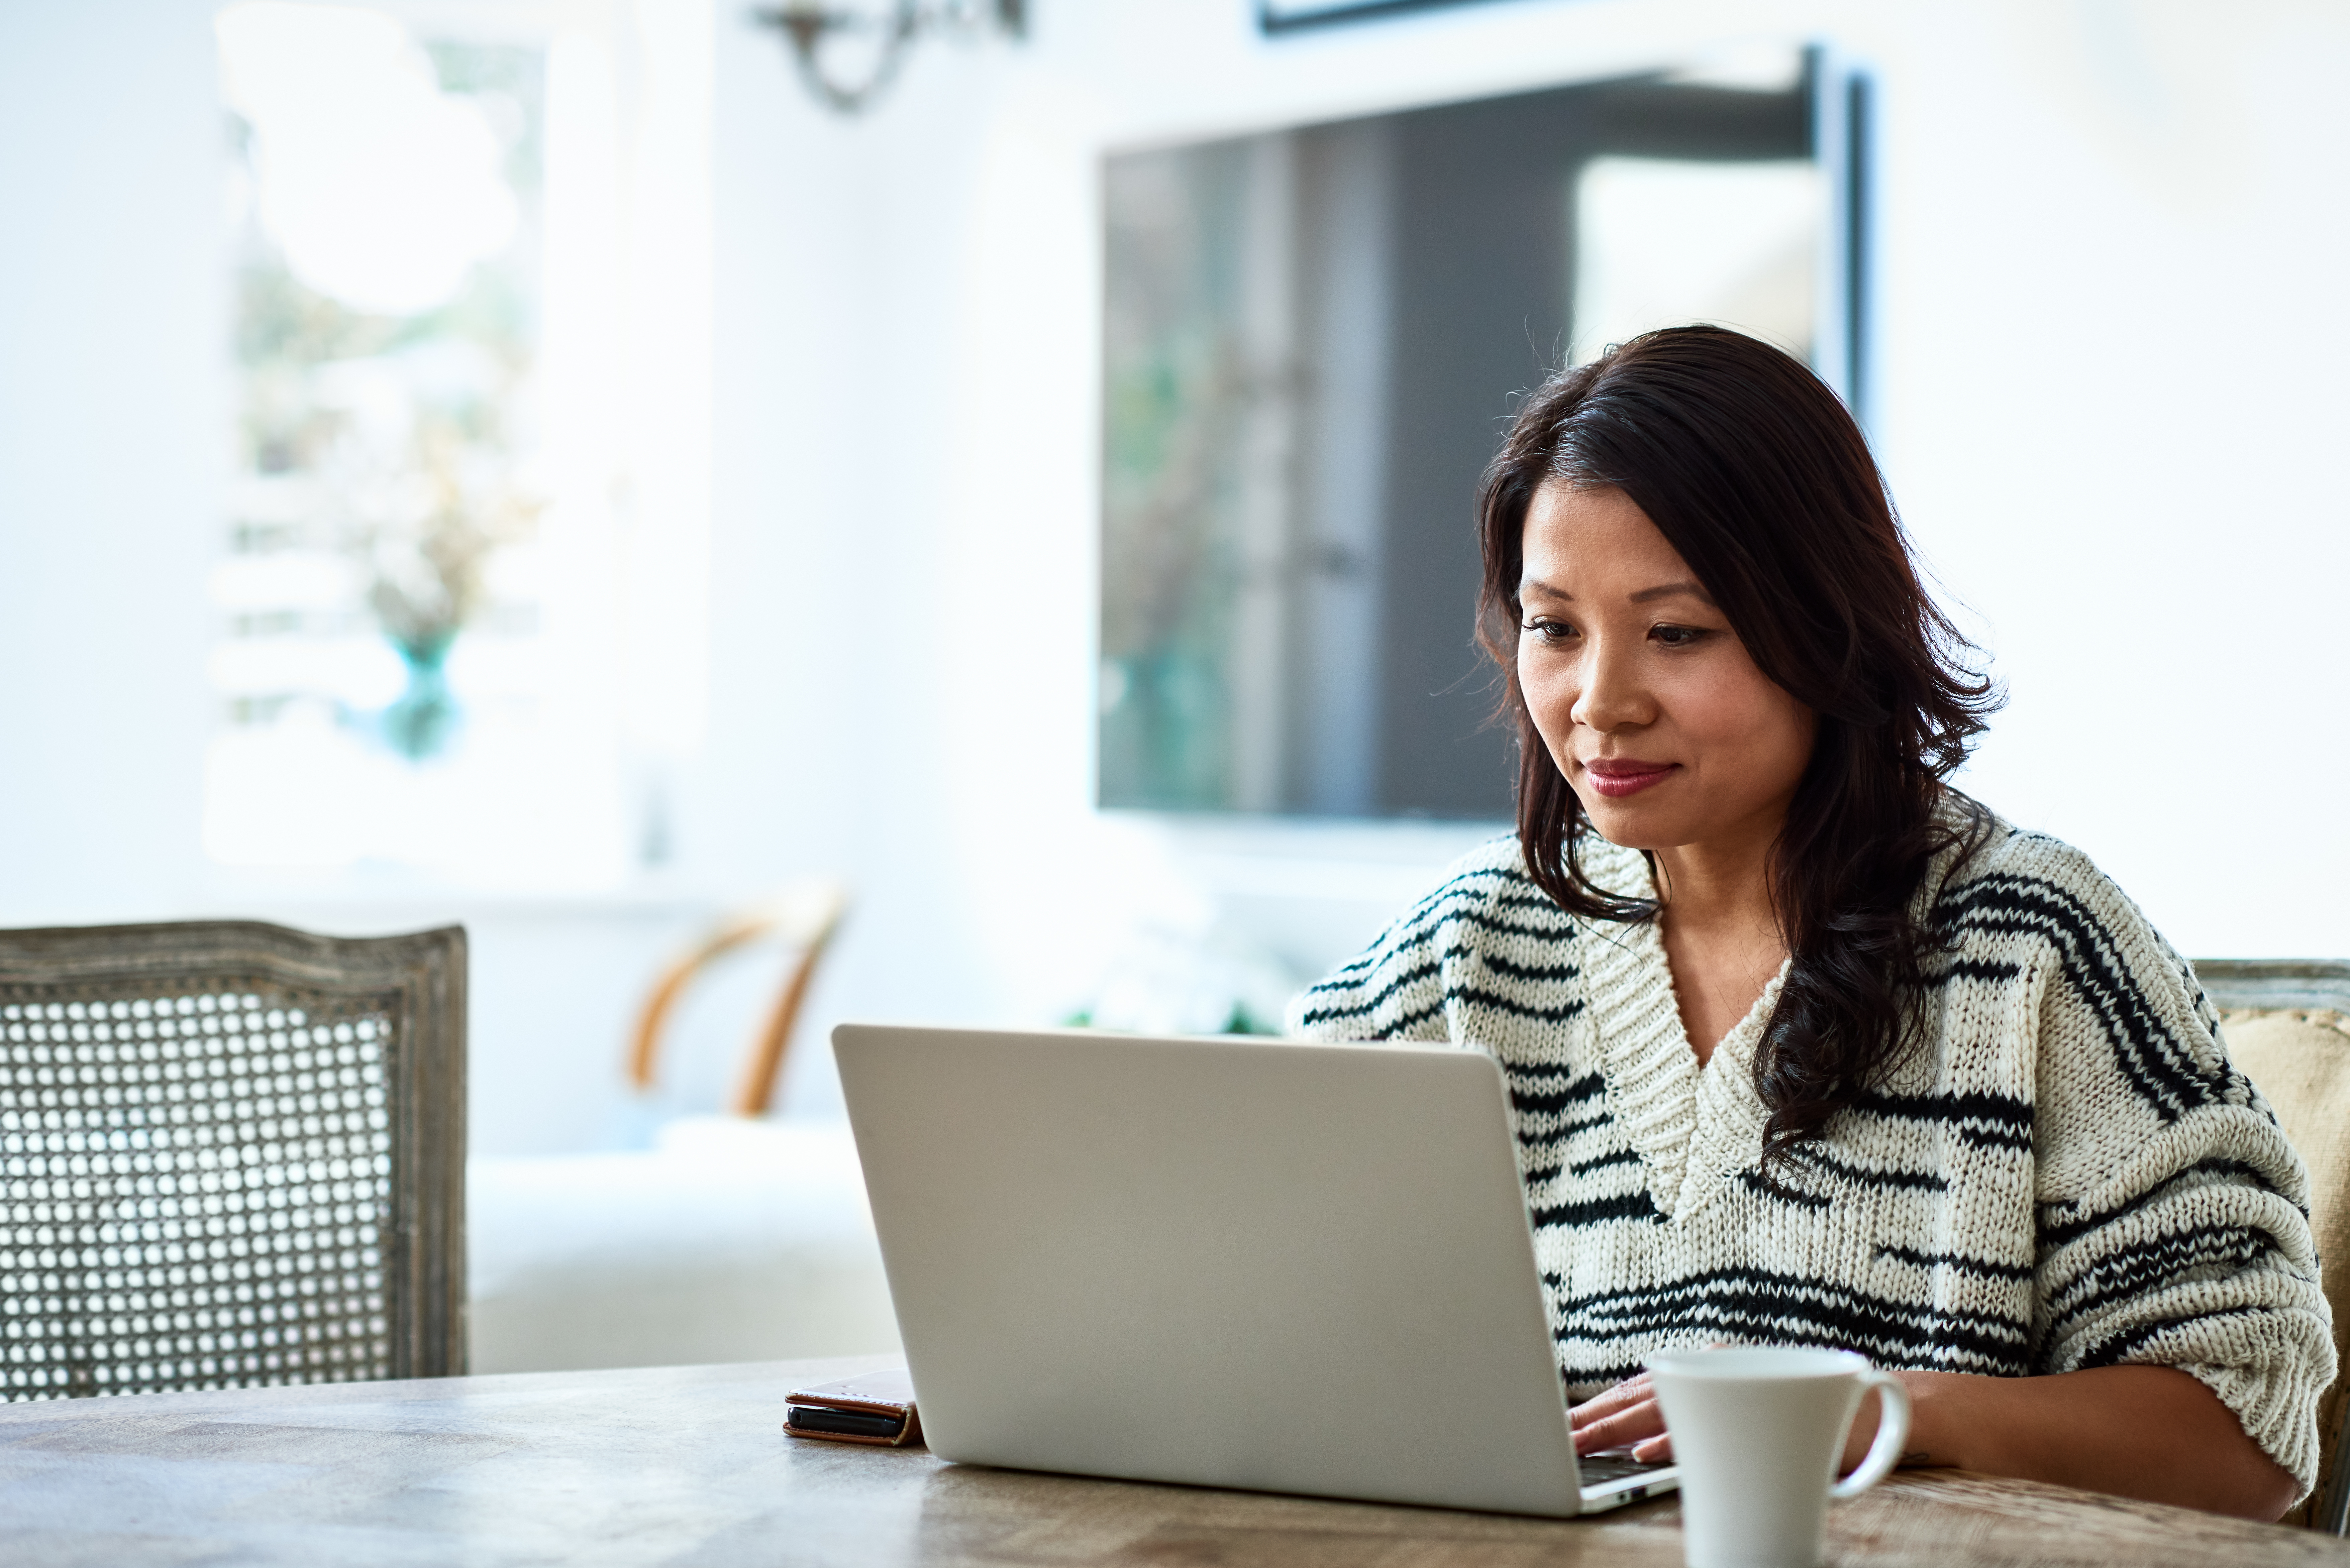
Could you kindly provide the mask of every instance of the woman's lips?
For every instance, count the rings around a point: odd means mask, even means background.
[[[1654,763],[1625,760],[1594,760],[1584,764],[1595,788],[1604,796],[1615,799],[1629,796],[1663,781],[1678,770],[1679,764],[1666,763]]]

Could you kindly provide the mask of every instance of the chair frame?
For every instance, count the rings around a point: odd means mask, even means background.
[[[633,1090],[643,1096],[655,1085],[659,1056],[671,1014],[694,980],[716,961],[754,941],[775,937],[795,950],[782,987],[755,1033],[743,1075],[729,1106],[729,1114],[744,1117],[763,1117],[770,1111],[796,1022],[817,967],[847,910],[847,889],[829,877],[815,877],[792,885],[774,899],[725,916],[663,969],[649,993],[631,1033],[626,1071]]]
[[[2199,960],[2191,961],[2197,979],[2214,1006],[2225,1009],[2299,1010],[2335,1010],[2350,1015],[2350,961],[2314,960],[2284,961]]]
[[[2216,1008],[2273,1011],[2331,1010],[2350,1015],[2350,961],[2309,960],[2287,961],[2197,960],[2191,964],[2207,997]],[[2350,1404],[2346,1404],[2335,1438],[2333,1469],[2322,1479],[2310,1512],[2310,1528],[2336,1537],[2350,1534]]]
[[[462,926],[376,938],[334,938],[256,921],[215,920],[0,931],[0,984],[54,985],[82,983],[165,985],[193,979],[279,984],[396,1009],[403,1023],[396,1049],[387,1060],[387,1103],[397,1171],[385,1259],[391,1272],[387,1296],[394,1310],[390,1349],[393,1377],[463,1376],[467,1367],[465,1226],[467,940]]]

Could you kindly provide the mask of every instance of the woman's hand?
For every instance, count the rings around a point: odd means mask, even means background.
[[[1642,1373],[1570,1409],[1570,1420],[1578,1457],[1629,1446],[1634,1459],[1646,1464],[1670,1460],[1672,1449],[1648,1374]],[[1856,1469],[1865,1458],[1875,1438],[1880,1405],[1876,1392],[1868,1390],[1853,1423],[1838,1468],[1839,1476]],[[1929,1462],[1912,1437],[1911,1450],[1903,1455],[1903,1463],[1918,1464]],[[1906,1385],[1915,1377],[1934,1376],[1901,1374]]]
[[[1634,1459],[1644,1463],[1669,1459],[1671,1447],[1648,1374],[1644,1372],[1570,1409],[1570,1421],[1578,1457],[1629,1446]]]

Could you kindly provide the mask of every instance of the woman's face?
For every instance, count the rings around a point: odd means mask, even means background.
[[[1579,489],[1555,479],[1535,493],[1524,524],[1517,676],[1536,726],[1552,757],[1601,835],[1617,845],[1646,850],[1764,848],[1775,838],[1811,753],[1816,727],[1814,712],[1762,674],[1693,574],[1643,511],[1618,489]]]

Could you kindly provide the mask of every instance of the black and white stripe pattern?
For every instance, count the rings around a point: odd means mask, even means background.
[[[1366,952],[1298,999],[1292,1031],[1324,1039],[1445,1041],[1488,1052],[1503,1068],[1565,1382],[1578,1398],[1635,1372],[1650,1351],[1724,1340],[1848,1346],[1887,1366],[2020,1376],[2126,1363],[2179,1366],[2210,1385],[2276,1460],[2311,1485],[2316,1463],[2315,1399],[2334,1374],[2330,1324],[2305,1218],[2306,1174],[2250,1083],[2229,1064],[2193,973],[2087,859],[2060,842],[2000,826],[1970,861],[1929,877],[1926,914],[1947,942],[1924,997],[1932,1044],[1835,1118],[1794,1174],[1766,1180],[1758,1168],[1764,1111],[1752,1082],[1752,1054],[1778,982],[1700,1070],[1681,1027],[1656,927],[1580,921],[1563,913],[1527,877],[1514,839],[1498,840],[1467,857]],[[1641,857],[1594,841],[1585,859],[1594,875],[1627,893],[1649,889]]]

